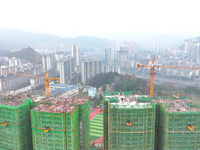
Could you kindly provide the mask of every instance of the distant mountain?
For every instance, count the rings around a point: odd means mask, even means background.
[[[105,39],[89,36],[83,36],[72,38],[61,38],[56,36],[44,34],[35,33],[31,33],[19,30],[8,29],[0,28],[0,49],[11,50],[18,50],[24,47],[28,47],[29,46],[35,49],[58,49],[56,50],[63,49],[70,49],[71,45],[71,44],[75,43],[80,45],[80,49],[82,50],[90,48],[99,49],[103,49],[103,50],[109,46],[111,46],[115,44],[111,41]]]
[[[41,65],[42,58],[40,54],[33,49],[29,47],[28,48],[24,48],[21,50],[9,53],[10,54],[3,55],[8,57],[10,58],[14,57],[19,58],[22,60],[26,60],[34,64],[40,63]]]
[[[159,44],[161,48],[163,47],[167,48],[180,46],[179,45],[184,42],[184,39],[189,38],[189,37],[185,35],[173,34],[165,34],[161,33],[154,31],[156,32],[150,31],[152,32],[124,32],[112,34],[110,35],[108,35],[105,37],[111,40],[114,40],[119,42],[120,41],[130,41],[135,42],[141,46],[145,48],[154,48],[155,43],[159,43]]]

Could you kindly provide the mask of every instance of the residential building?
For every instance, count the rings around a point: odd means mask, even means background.
[[[110,48],[105,49],[105,59],[107,64],[114,64],[115,56],[115,48],[114,47],[110,47]]]
[[[72,57],[70,56],[67,57],[58,61],[57,64],[58,71],[60,72],[60,83],[62,84],[66,84],[70,83],[70,81],[72,78]]]
[[[5,71],[4,69],[8,70],[8,72],[17,72],[19,70],[17,66],[14,66],[6,68],[1,68],[0,71],[1,74],[0,79],[0,92],[8,91],[13,90],[15,90],[26,86],[31,84],[33,87],[38,85],[40,83],[41,85],[42,81],[42,80],[33,81],[30,77],[19,75],[17,75],[5,73]],[[34,75],[42,76],[40,74],[42,73],[41,64],[30,69],[24,70],[23,74]],[[15,71],[9,70],[12,68],[17,70]]]
[[[86,81],[97,74],[101,73],[101,70],[102,66],[101,61],[95,60],[83,60],[81,63],[81,73],[82,83],[86,83]]]
[[[185,52],[187,52],[190,59],[195,60],[196,60],[200,59],[200,40],[196,39],[193,39],[189,40],[185,40],[184,48],[185,46]]]
[[[17,58],[13,57],[8,60],[9,62],[9,66],[17,66],[21,65],[21,61],[20,58]]]
[[[116,72],[120,74],[120,67],[119,66],[109,65],[102,65],[102,71],[103,73]]]
[[[55,52],[55,57],[56,61],[60,61],[59,60],[64,58],[64,56],[63,52],[57,52],[56,54]]]
[[[77,66],[80,66],[80,54],[79,45],[75,44],[74,43],[71,47],[71,55],[73,59],[73,68]]]
[[[51,54],[44,54],[43,56],[42,54],[42,59],[43,71],[45,71],[51,69],[53,65],[53,59]]]
[[[116,51],[126,51],[127,52],[127,56],[128,58],[134,55],[135,51],[135,43],[129,42],[120,42],[122,43],[117,43],[116,47]]]

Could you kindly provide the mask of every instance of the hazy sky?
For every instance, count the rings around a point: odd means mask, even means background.
[[[28,31],[53,34],[60,36],[67,36],[88,35],[101,36],[118,32],[151,31],[158,31],[164,33],[172,33],[185,31],[186,34],[192,32],[195,34],[200,33],[200,23],[199,12],[200,0],[0,0],[0,27],[13,28],[20,29]]]

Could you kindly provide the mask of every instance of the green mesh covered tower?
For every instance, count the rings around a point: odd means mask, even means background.
[[[0,124],[1,122],[0,129],[0,149],[19,150],[31,150],[32,148],[31,128],[30,115],[30,105],[31,101],[29,100],[22,100],[16,99],[14,100],[0,100]]]
[[[199,102],[196,101],[189,98],[161,98],[155,101],[160,105],[156,106],[159,107],[158,111],[159,115],[157,115],[159,123],[159,128],[156,134],[158,136],[157,141],[157,150],[190,150],[196,150],[200,149],[200,107]]]
[[[142,98],[137,98],[131,95],[127,96],[116,96],[108,96],[104,97],[104,121],[108,121],[104,123],[104,150],[112,150],[135,149],[144,149],[153,150],[154,148],[155,121],[155,103],[148,98],[140,97]]]
[[[80,133],[80,150],[89,150],[90,148],[90,120],[89,105],[89,101],[84,100],[80,100],[78,103],[79,107],[79,117]]]
[[[32,107],[31,114],[32,127],[33,139],[33,146],[34,150],[44,150],[49,149],[54,150],[88,150],[90,147],[90,126],[89,101],[84,99],[73,100],[69,99],[61,98],[45,98],[38,102],[32,103]],[[45,132],[47,128],[49,128],[49,132]]]
[[[49,150],[47,149],[56,150],[78,150],[80,149],[79,138],[79,108],[76,106],[70,106],[56,105],[58,106],[51,105],[53,106],[45,105],[40,105],[31,110],[31,112],[32,132],[33,142],[33,149],[36,150]]]

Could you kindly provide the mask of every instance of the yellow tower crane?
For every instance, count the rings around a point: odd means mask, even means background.
[[[48,98],[50,96],[49,87],[49,80],[58,80],[56,81],[60,82],[60,78],[50,78],[49,79],[48,74],[46,70],[46,76],[44,77],[33,75],[24,74],[13,72],[5,72],[7,73],[17,75],[30,77],[37,78],[45,79],[45,84],[44,82],[46,95]]]
[[[154,80],[155,72],[155,68],[164,68],[179,69],[193,70],[197,70],[200,69],[200,67],[194,67],[180,66],[164,65],[155,65],[154,62],[156,58],[154,57],[153,57],[151,65],[146,65],[144,64],[151,60],[149,60],[142,64],[137,64],[137,68],[139,69],[141,67],[147,67],[151,69],[151,74],[150,72],[151,77],[151,81],[150,92],[150,97],[154,97]]]

